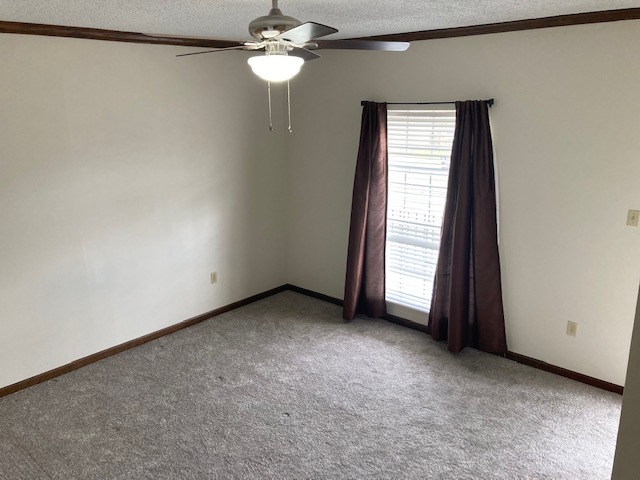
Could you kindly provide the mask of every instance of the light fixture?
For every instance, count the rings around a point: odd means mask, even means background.
[[[268,55],[253,56],[248,59],[248,63],[255,74],[266,81],[273,82],[283,82],[289,80],[298,74],[304,61],[301,57],[291,56],[284,54],[266,54]]]

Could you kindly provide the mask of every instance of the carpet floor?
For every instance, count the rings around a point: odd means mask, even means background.
[[[340,307],[291,292],[284,292],[28,389],[0,399],[0,479],[544,479],[610,479],[622,397],[470,348],[454,356],[422,333],[380,320],[361,318],[343,324]]]

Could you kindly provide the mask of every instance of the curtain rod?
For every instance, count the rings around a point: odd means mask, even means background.
[[[436,105],[455,104],[455,101],[442,101],[438,102],[382,102],[388,105]],[[493,106],[494,102],[493,98],[487,100],[483,100],[489,107]],[[367,101],[361,101],[361,106],[364,106]]]

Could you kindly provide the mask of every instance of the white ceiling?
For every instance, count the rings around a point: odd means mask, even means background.
[[[389,0],[280,0],[279,6],[285,15],[293,16],[302,21],[313,21],[337,28],[340,32],[329,38],[346,38],[474,25],[595,11],[640,7],[640,0]],[[247,25],[252,19],[267,14],[271,6],[271,0],[0,0],[0,20],[104,29],[176,36],[189,36],[236,40],[248,40]]]

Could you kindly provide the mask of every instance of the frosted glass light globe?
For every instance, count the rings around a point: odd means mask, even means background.
[[[266,81],[275,82],[281,82],[289,80],[299,73],[304,60],[300,57],[284,55],[261,55],[248,58],[248,63],[255,74]]]

